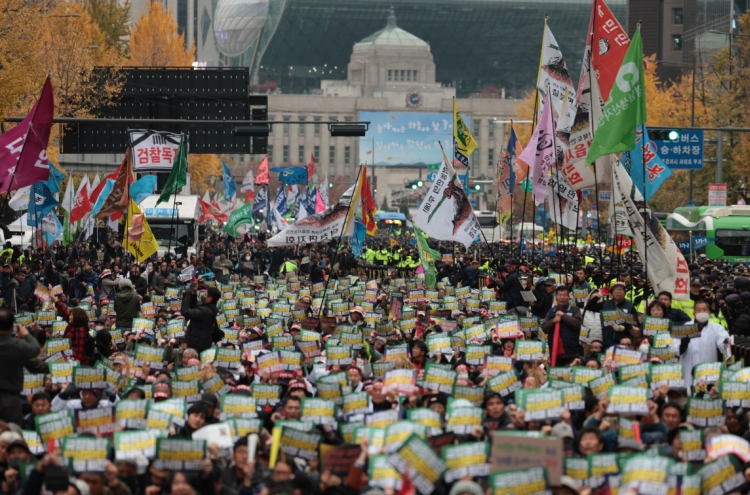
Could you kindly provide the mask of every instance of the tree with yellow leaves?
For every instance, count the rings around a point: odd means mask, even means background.
[[[130,64],[134,66],[165,67],[179,67],[190,66],[195,60],[195,45],[191,42],[190,47],[186,49],[184,34],[178,34],[178,27],[171,9],[165,9],[162,3],[156,0],[151,0],[146,11],[141,14],[136,23],[131,29],[130,36]]]
[[[191,187],[195,193],[203,194],[207,190],[213,191],[214,189],[211,177],[213,176],[215,180],[220,179],[222,174],[221,163],[219,157],[213,154],[188,154],[188,169],[191,179]]]

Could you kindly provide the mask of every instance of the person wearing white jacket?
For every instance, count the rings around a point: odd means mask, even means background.
[[[718,361],[724,361],[729,354],[729,334],[720,324],[709,321],[710,311],[709,304],[701,300],[694,303],[694,319],[688,323],[695,323],[701,331],[700,337],[689,339],[680,339],[680,360],[683,365],[684,381],[686,387],[692,387],[692,372],[695,365],[716,361],[718,352],[722,356]]]

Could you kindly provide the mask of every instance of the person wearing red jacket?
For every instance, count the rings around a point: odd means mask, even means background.
[[[74,359],[84,366],[91,366],[93,363],[91,358],[86,354],[86,338],[88,331],[88,316],[84,309],[76,307],[69,310],[65,304],[61,302],[53,295],[51,295],[59,316],[69,323],[63,335],[64,338],[70,338]]]

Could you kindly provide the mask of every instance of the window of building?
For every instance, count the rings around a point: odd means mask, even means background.
[[[362,78],[362,70],[360,69],[355,69],[357,70],[352,70],[352,74],[351,76],[352,82],[361,82]]]
[[[345,146],[344,159],[345,166],[346,165],[350,165],[351,146]]]
[[[494,150],[493,148],[489,148],[488,151],[488,166],[491,168],[495,166],[494,161],[495,157],[494,156]]]
[[[267,154],[269,163],[273,163],[274,162],[273,157],[273,145],[268,145],[267,148]]]
[[[314,133],[315,135],[319,135],[320,133],[320,123],[323,117],[317,116],[313,118],[315,122],[314,127]]]
[[[335,162],[335,158],[336,150],[335,146],[329,146],[329,152],[328,163],[332,166]]]
[[[304,136],[305,132],[305,124],[301,123],[302,124],[298,124],[299,130],[299,135]],[[303,122],[306,120],[306,117],[302,116],[301,117],[300,115],[299,120]]]
[[[314,146],[314,152],[313,150],[314,159],[316,163],[319,163],[319,160],[320,146]]]
[[[682,49],[682,36],[681,34],[679,35],[673,35],[673,47],[674,51],[681,51]]]
[[[283,163],[289,163],[289,145],[283,145]]]
[[[273,132],[273,125],[269,125],[269,134]],[[270,116],[266,119],[270,122],[274,121],[274,118]]]
[[[472,133],[475,138],[475,139],[479,137],[480,131],[481,121],[478,119],[474,119],[472,123]]]
[[[388,70],[387,73],[387,80],[389,81],[393,81],[393,70]]]
[[[299,146],[298,149],[298,162],[300,163],[304,163],[305,161],[305,153],[304,146]]]
[[[291,120],[289,116],[284,116],[283,119],[284,123],[283,126],[284,130],[284,134],[287,135],[289,134],[289,121]]]
[[[677,25],[682,25],[683,23],[683,8],[675,8],[673,9],[674,17],[674,24]]]
[[[488,134],[489,138],[494,138],[494,131],[495,131],[494,127],[495,127],[492,121],[488,121]]]
[[[405,75],[406,71],[404,70],[400,70],[400,81],[405,81]]]

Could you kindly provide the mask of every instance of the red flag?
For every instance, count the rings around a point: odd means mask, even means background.
[[[90,195],[90,201],[95,205],[98,199],[98,198],[106,184],[108,180],[116,180],[116,179],[120,171],[120,167],[119,167],[98,184],[92,191]]]
[[[402,476],[402,484],[401,488],[396,495],[416,495],[416,491],[414,486],[410,479],[409,472],[409,466],[407,465],[405,471]]]
[[[111,215],[114,220],[114,214],[123,212],[127,210],[130,200],[129,188],[132,181],[132,166],[130,149],[128,148],[125,153],[123,161],[118,169],[116,179],[109,196],[105,199],[102,207],[96,215],[97,218],[105,218]]]
[[[560,322],[556,322],[553,337],[553,348],[551,354],[551,358],[552,366],[556,366],[557,357],[564,354],[564,351],[560,337]]]
[[[84,184],[75,199],[75,203],[70,213],[70,223],[76,222],[84,218],[86,214],[90,212],[92,209],[89,199],[88,188],[88,184]]]
[[[0,193],[4,193],[40,182],[48,180],[50,175],[49,163],[46,152],[54,113],[54,97],[50,78],[48,76],[43,89],[40,98],[34,106],[28,116],[18,125],[12,129],[0,135]]]
[[[601,97],[606,102],[613,86],[630,43],[629,37],[603,0],[593,2],[588,32],[594,34],[588,37],[584,55],[584,59],[590,59],[598,81]],[[582,71],[579,83],[579,88],[583,88],[586,71]],[[578,96],[580,102],[580,89]]]
[[[311,161],[307,165],[308,184],[309,183],[311,183],[314,174],[315,164],[315,158],[314,154],[311,154]]]
[[[363,176],[361,192],[362,221],[366,228],[366,235],[375,235],[377,228],[377,224],[374,219],[376,208],[371,192],[367,175],[367,166],[363,166],[362,172]]]
[[[243,202],[246,203],[250,202],[254,200],[254,191],[250,190],[244,198]]]
[[[202,213],[201,217],[199,221],[202,223],[207,220],[212,218],[220,222],[227,222],[228,218],[227,214],[222,212],[219,208],[215,207],[208,203],[200,199],[200,204],[202,209]]]
[[[269,170],[268,155],[263,160],[259,166],[255,179],[255,185],[269,185]]]

